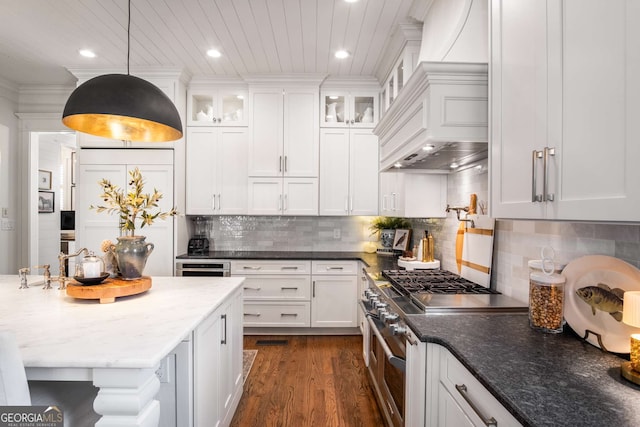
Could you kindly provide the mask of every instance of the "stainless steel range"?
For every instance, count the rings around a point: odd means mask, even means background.
[[[406,350],[408,345],[416,345],[406,323],[407,315],[434,314],[451,314],[499,312],[527,312],[526,304],[450,272],[439,270],[384,270],[381,276],[369,280],[369,288],[364,291],[360,305],[367,318],[368,331],[365,335],[365,358],[378,402],[388,425],[396,427],[404,426],[405,384]]]

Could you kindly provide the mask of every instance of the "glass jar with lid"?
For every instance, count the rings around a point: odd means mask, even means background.
[[[534,329],[549,333],[559,333],[563,331],[564,285],[566,279],[561,275],[556,273],[550,274],[534,271],[530,275],[529,310],[529,320],[530,326]]]

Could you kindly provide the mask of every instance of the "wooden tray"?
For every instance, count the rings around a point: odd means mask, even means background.
[[[117,297],[134,295],[142,293],[150,289],[152,284],[151,277],[144,276],[139,279],[129,280],[124,280],[116,278],[109,278],[98,285],[89,285],[73,284],[78,282],[74,281],[67,285],[66,291],[69,296],[80,299],[97,299],[102,303],[113,303]]]

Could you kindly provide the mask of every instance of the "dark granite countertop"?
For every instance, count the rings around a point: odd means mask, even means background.
[[[442,345],[452,352],[487,389],[525,426],[640,426],[640,388],[621,377],[620,365],[625,359],[613,354],[606,353],[577,337],[570,329],[561,334],[546,334],[530,329],[526,314],[425,315],[409,315],[407,321],[412,330],[424,341]]]
[[[374,252],[373,254],[362,252],[346,252],[320,251],[312,252],[290,251],[211,251],[206,254],[196,256],[192,255],[182,254],[176,257],[176,259],[218,259],[222,260],[239,259],[254,259],[277,260],[350,260],[363,261],[369,266],[377,266],[379,257]],[[393,261],[395,263],[395,257],[386,257]]]

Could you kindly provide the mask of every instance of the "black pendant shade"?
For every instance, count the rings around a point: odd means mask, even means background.
[[[78,86],[72,93],[66,103],[62,120],[63,124],[74,130],[102,137],[137,142],[165,142],[180,139],[183,134],[182,125],[178,111],[169,97],[156,86],[146,80],[127,74],[106,74],[91,79]]]

